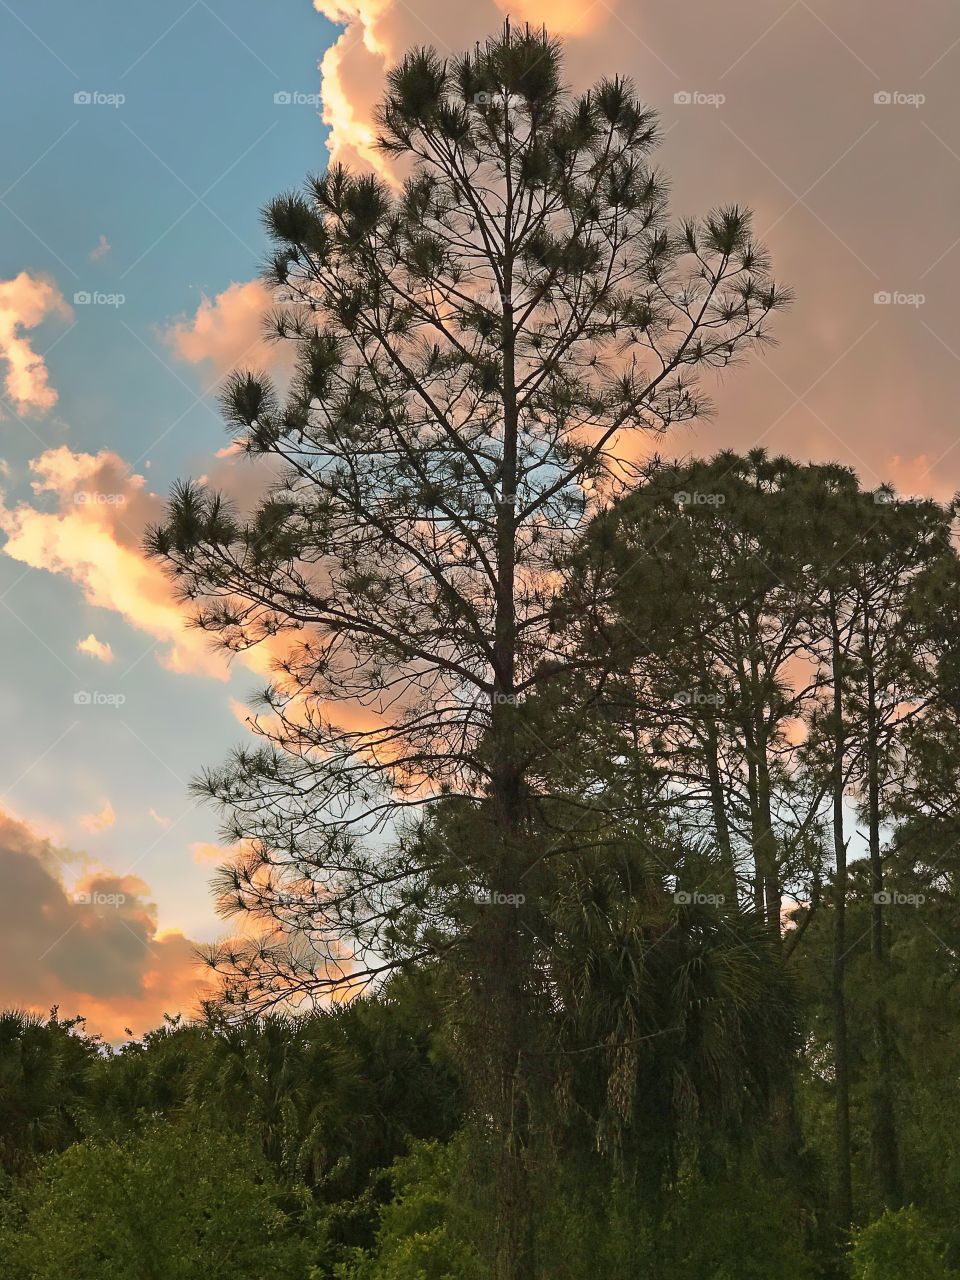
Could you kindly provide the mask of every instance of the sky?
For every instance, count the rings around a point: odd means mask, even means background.
[[[235,365],[268,366],[278,355],[260,341],[261,204],[334,159],[392,176],[374,147],[370,116],[389,66],[413,43],[453,53],[494,31],[508,12],[566,36],[568,80],[579,89],[603,74],[626,73],[662,118],[661,164],[672,179],[674,211],[687,216],[735,201],[747,205],[797,303],[776,325],[780,345],[711,385],[717,416],[659,443],[669,456],[754,446],[855,466],[870,486],[889,480],[904,493],[948,497],[960,484],[958,419],[960,240],[960,12],[950,0],[925,0],[922,11],[887,0],[724,0],[595,0],[269,0],[173,0],[152,7],[115,0],[0,0],[0,426],[0,715],[8,730],[0,738],[0,1003],[86,1014],[89,1026],[111,1038],[197,1004],[196,944],[221,935],[207,883],[219,857],[216,815],[188,795],[189,779],[244,738],[245,701],[267,678],[262,660],[227,665],[185,621],[159,568],[142,557],[141,538],[176,478],[207,476],[243,501],[257,481],[232,454],[214,402],[219,381]]]

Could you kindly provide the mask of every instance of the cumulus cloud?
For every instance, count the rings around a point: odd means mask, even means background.
[[[545,22],[553,35],[581,38],[623,29],[615,20],[616,6],[607,0],[597,3],[581,0],[477,0],[469,6],[451,4],[446,0],[424,0],[414,8],[398,0],[313,0],[315,9],[332,22],[344,25],[344,32],[325,53],[320,61],[322,114],[330,130],[328,146],[333,160],[377,171],[390,181],[393,177],[390,164],[377,150],[374,110],[382,94],[386,71],[413,45],[432,44],[443,54],[459,53],[498,30],[507,15],[538,28]],[[570,50],[576,60],[578,49],[573,44]]]
[[[758,366],[709,387],[718,405],[717,425],[672,432],[671,443],[678,453],[755,446],[854,465],[872,486],[890,477],[889,459],[903,453],[904,430],[923,422],[925,462],[900,466],[909,491],[947,493],[960,484],[960,451],[951,414],[958,353],[952,334],[960,255],[953,212],[960,198],[960,170],[951,140],[959,104],[955,73],[956,13],[950,5],[934,6],[919,43],[913,14],[888,0],[852,0],[843,7],[782,3],[774,16],[747,3],[696,6],[697,40],[691,40],[689,6],[641,5],[640,0],[479,0],[467,7],[444,0],[313,0],[315,9],[344,29],[318,65],[332,160],[388,174],[387,162],[375,151],[373,118],[388,69],[411,47],[429,43],[447,57],[496,32],[506,14],[566,37],[566,79],[576,90],[615,72],[633,77],[641,97],[661,112],[665,141],[657,157],[673,180],[673,207],[683,216],[742,201],[756,211],[756,230],[770,246],[780,279],[798,289],[798,306],[775,326],[783,347]],[[884,91],[906,83],[926,97],[921,109],[897,106]],[[897,290],[918,304],[876,306],[875,295],[895,299]],[[887,198],[906,173],[909,199]],[[723,98],[719,107],[696,105],[696,94]]]
[[[190,364],[208,363],[217,375],[223,376],[239,367],[254,367],[275,370],[289,367],[294,355],[291,343],[269,343],[264,336],[264,319],[273,306],[273,293],[263,282],[254,280],[244,283],[233,283],[212,299],[204,297],[193,317],[180,319],[164,331],[165,340],[179,358]]]
[[[113,611],[156,640],[161,663],[173,671],[228,679],[228,669],[223,656],[212,651],[208,637],[188,626],[188,620],[159,564],[146,559],[140,545],[146,525],[163,517],[164,499],[148,490],[143,476],[132,473],[120,456],[105,450],[95,455],[62,448],[49,450],[30,463],[35,494],[54,498],[55,510],[42,510],[28,502],[0,509],[0,527],[7,536],[4,553],[23,564],[61,574],[79,585],[88,604]]]
[[[104,663],[111,663],[114,659],[113,651],[109,643],[99,641],[94,634],[90,633],[87,637],[78,641],[76,645],[77,651],[88,655]]]
[[[152,806],[148,810],[148,816],[159,826],[164,829],[169,828],[172,820],[168,817],[161,815]]]
[[[48,318],[70,319],[72,313],[55,284],[42,276],[32,276],[25,270],[12,279],[0,281],[0,364],[5,365],[4,386],[6,394],[19,412],[45,412],[57,404],[58,392],[51,385],[43,357],[36,352],[24,332],[35,328]]]
[[[112,804],[107,800],[99,811],[84,815],[80,819],[80,824],[86,830],[92,833],[96,833],[110,828],[115,825],[116,817]]]
[[[111,251],[112,247],[105,235],[101,234],[99,237],[98,243],[90,252],[88,256],[90,261],[95,262],[99,262],[106,258]]]
[[[26,501],[6,506],[0,497],[0,530],[8,537],[2,551],[20,563],[61,575],[80,586],[86,604],[110,610],[155,641],[158,661],[170,671],[228,681],[231,670],[225,654],[215,648],[211,637],[191,625],[189,611],[177,598],[161,564],[146,557],[141,546],[146,527],[164,519],[166,498],[147,489],[145,477],[133,472],[115,452],[80,453],[63,446],[47,451],[30,463],[37,503]],[[266,486],[266,472],[233,453],[211,468],[210,481],[244,508],[255,502]],[[271,658],[285,651],[286,639],[278,637],[235,659],[260,676],[271,672]],[[107,660],[93,635],[77,645],[84,653]],[[52,497],[54,510],[46,509]]]
[[[0,811],[0,881],[5,887],[0,899],[0,1006],[19,1005],[42,1011],[57,1003],[65,1015],[85,1014],[90,1028],[117,1039],[128,1026],[139,1032],[158,1024],[164,1012],[194,1012],[205,986],[194,955],[195,944],[181,933],[158,931],[156,908],[149,900],[149,888],[140,878],[103,871],[86,872],[69,888],[63,874],[78,855],[56,847],[14,816]]]

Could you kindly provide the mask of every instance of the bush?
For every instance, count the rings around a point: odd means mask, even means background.
[[[957,1280],[957,1273],[948,1268],[943,1260],[944,1248],[942,1240],[917,1209],[910,1206],[895,1212],[888,1211],[880,1218],[855,1234],[851,1253],[852,1273],[855,1280]]]
[[[308,1265],[306,1245],[295,1237],[290,1218],[278,1206],[278,1189],[261,1160],[245,1142],[196,1126],[157,1123],[126,1143],[85,1141],[50,1159],[30,1191],[22,1230],[14,1246],[13,1275],[17,1266],[36,1280],[126,1280],[133,1275],[165,1280],[302,1280]]]
[[[383,1209],[374,1249],[353,1251],[352,1260],[341,1265],[336,1272],[338,1280],[486,1280],[490,1268],[482,1264],[480,1251],[471,1240],[478,1228],[472,1212],[466,1180],[469,1175],[465,1134],[449,1144],[415,1143],[409,1155],[396,1160],[390,1172],[396,1195]]]

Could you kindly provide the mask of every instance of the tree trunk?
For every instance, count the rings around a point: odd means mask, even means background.
[[[708,716],[705,721],[705,740],[704,744],[715,833],[722,866],[722,884],[727,906],[731,909],[737,909],[737,881],[728,816],[719,759],[719,734],[716,720]]]
[[[875,1076],[873,1092],[873,1153],[879,1188],[884,1207],[897,1208],[902,1204],[898,1143],[894,1110],[894,1088],[892,1064],[892,1046],[885,997],[885,973],[883,899],[884,881],[880,834],[880,732],[876,692],[876,677],[868,614],[864,627],[865,652],[867,661],[867,776],[868,832],[872,897],[871,928],[871,947],[875,994],[873,1014],[874,1022]]]
[[[489,964],[491,1025],[487,1029],[492,1056],[497,1183],[494,1280],[533,1280],[532,1219],[528,1173],[528,1130],[524,1064],[526,1024],[526,948],[521,905],[491,905],[495,924],[490,934],[494,952],[483,959]],[[507,256],[503,262],[503,358],[504,432],[502,469],[497,514],[497,590],[494,647],[492,726],[494,761],[491,792],[495,827],[495,861],[491,888],[506,896],[521,894],[526,867],[523,858],[522,769],[516,737],[516,615],[515,586],[517,547],[516,507],[518,424],[516,387],[512,263]]]
[[[836,1105],[835,1113],[837,1172],[835,1195],[835,1217],[838,1230],[844,1233],[849,1229],[853,1216],[852,1166],[851,1152],[849,1049],[845,995],[846,937],[847,848],[843,832],[843,796],[845,744],[843,719],[842,670],[843,663],[835,602],[831,596],[833,709],[832,813],[835,863],[835,902],[832,989]]]

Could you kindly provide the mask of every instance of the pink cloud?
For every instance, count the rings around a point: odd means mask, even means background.
[[[93,834],[111,828],[115,825],[116,815],[111,803],[108,799],[99,811],[84,815],[79,819],[81,827]]]
[[[96,455],[77,453],[62,447],[46,452],[30,463],[37,495],[52,495],[56,502],[55,511],[41,510],[29,503],[0,508],[0,527],[7,536],[4,553],[25,565],[63,575],[81,587],[86,603],[115,612],[137,629],[151,636],[159,644],[159,661],[170,670],[228,679],[226,658],[212,650],[209,638],[188,626],[188,619],[160,565],[145,558],[140,546],[146,525],[162,518],[165,499],[147,490],[144,477],[131,472],[120,456],[105,450]]]
[[[11,280],[0,281],[0,360],[6,367],[4,382],[5,392],[19,412],[46,412],[57,403],[58,392],[50,385],[48,372],[42,355],[37,354],[22,331],[34,329],[48,318],[70,319],[73,314],[56,285],[50,280],[23,271]]]
[[[383,94],[386,72],[411,46],[434,45],[443,57],[461,52],[500,29],[505,13],[565,37],[565,80],[579,92],[603,75],[632,76],[641,97],[660,111],[665,139],[655,158],[672,180],[674,210],[684,215],[739,201],[756,210],[755,228],[772,253],[779,278],[798,289],[797,305],[774,326],[782,345],[721,382],[705,379],[719,409],[716,421],[672,432],[660,452],[701,454],[755,446],[855,466],[870,486],[892,478],[906,491],[946,496],[960,485],[960,450],[952,411],[960,352],[952,335],[960,257],[953,211],[960,200],[960,169],[953,146],[957,101],[950,60],[941,55],[956,42],[955,13],[940,5],[925,28],[915,73],[927,96],[922,111],[877,105],[874,95],[918,43],[911,10],[885,2],[855,0],[823,17],[804,4],[791,6],[771,24],[750,4],[708,6],[698,13],[697,40],[691,40],[689,13],[682,5],[641,5],[638,0],[480,0],[466,7],[443,0],[312,0],[317,11],[345,29],[319,63],[321,92],[332,160],[387,173],[385,161],[374,149],[374,109]],[[875,305],[874,297],[895,291],[925,299],[918,306]],[[691,90],[724,96],[719,109],[682,104]],[[903,441],[922,429],[923,438],[906,462]],[[624,439],[624,451],[643,454],[643,443]]]
[[[155,641],[159,663],[170,671],[228,681],[231,670],[226,653],[216,648],[213,637],[190,625],[190,611],[178,598],[161,564],[146,557],[141,546],[146,528],[164,520],[166,498],[147,489],[145,477],[133,472],[118,454],[105,450],[95,454],[75,452],[63,446],[45,452],[30,463],[36,497],[52,497],[56,507],[51,511],[29,502],[5,506],[0,496],[0,529],[8,537],[2,552],[24,565],[62,575],[80,587],[86,604],[111,611]],[[243,455],[231,454],[211,467],[210,482],[244,508],[255,504],[267,482],[267,474]],[[279,636],[234,659],[260,676],[270,673],[272,657],[287,651],[288,640]],[[107,661],[103,647],[92,634],[78,645],[82,652]]]
[[[277,368],[289,367],[293,355],[291,343],[272,344],[264,338],[264,320],[273,306],[273,293],[264,283],[255,280],[244,283],[233,283],[213,299],[204,297],[192,318],[183,318],[167,328],[163,336],[179,358],[190,364],[209,363],[217,375],[225,375],[238,367]]]

